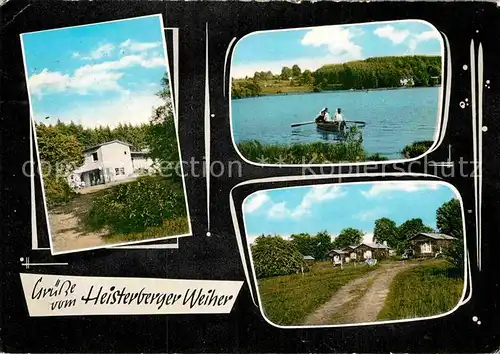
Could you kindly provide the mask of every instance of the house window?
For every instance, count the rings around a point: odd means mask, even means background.
[[[356,259],[356,253],[351,253],[350,258],[355,259]]]
[[[430,243],[425,243],[421,245],[421,253],[431,253],[432,251],[432,247]]]
[[[123,176],[125,173],[124,168],[122,168],[124,167],[120,168],[120,172]]]
[[[127,153],[127,151],[124,151],[125,156]]]
[[[92,153],[92,161],[98,161],[98,156],[97,152],[93,152],[95,153]]]

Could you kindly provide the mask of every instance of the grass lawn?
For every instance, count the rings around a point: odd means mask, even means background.
[[[402,272],[396,276],[391,284],[389,293],[386,299],[384,306],[378,316],[378,320],[389,320],[424,317],[441,314],[450,310],[456,306],[462,294],[464,281],[463,276],[463,271],[459,270],[442,260],[431,260]]]
[[[103,240],[108,243],[118,243],[130,241],[136,241],[145,240],[177,235],[187,234],[189,230],[189,225],[187,217],[182,217],[172,220],[165,220],[161,226],[155,227],[149,227],[144,231],[135,233],[115,234],[112,233],[103,237]]]
[[[343,271],[339,267],[335,267],[329,262],[317,262],[308,273],[266,278],[259,281],[259,291],[263,306],[263,310],[269,320],[276,324],[283,325],[292,325],[301,324],[306,316],[315,310],[328,300],[338,289],[352,280],[378,268],[377,266],[372,267],[362,264],[358,264],[355,268],[352,264],[344,266]]]

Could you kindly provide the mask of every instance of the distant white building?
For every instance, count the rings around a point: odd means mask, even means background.
[[[135,176],[141,170],[146,170],[150,172],[154,163],[148,156],[148,151],[134,152],[130,150],[131,144],[118,140],[113,140],[83,150],[84,158],[84,164],[72,172],[68,177],[68,183],[72,186],[80,185],[86,187],[114,182]]]

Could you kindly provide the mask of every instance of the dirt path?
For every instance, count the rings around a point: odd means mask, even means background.
[[[49,212],[49,216],[53,248],[55,252],[59,252],[80,249],[85,249],[106,244],[102,238],[107,232],[96,232],[92,233],[83,229],[81,220],[86,214],[92,198],[92,194],[81,194],[67,204],[63,206],[55,208]]]
[[[341,288],[327,302],[306,318],[305,325],[312,325],[371,322],[376,321],[378,314],[382,308],[389,291],[390,284],[394,278],[398,273],[415,265],[410,263],[390,263],[380,265],[380,268],[350,282]]]

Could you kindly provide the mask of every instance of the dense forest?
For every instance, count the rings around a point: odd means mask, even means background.
[[[406,87],[426,87],[441,84],[441,56],[387,56],[385,57],[376,57],[339,64],[326,65],[313,72],[306,70],[302,71],[296,64],[291,68],[283,67],[281,73],[276,75],[269,71],[256,72],[252,78],[248,77],[244,79],[233,79],[232,86],[232,98],[240,98],[257,96],[268,93],[281,93],[283,84],[287,86],[296,87],[293,91],[312,92],[319,92],[325,90],[354,90]],[[276,87],[278,90],[269,90],[270,87]]]
[[[114,129],[107,126],[101,126],[93,128],[86,128],[79,124],[72,122],[68,124],[60,121],[53,125],[49,125],[42,123],[36,123],[36,128],[39,144],[44,142],[51,136],[61,135],[74,137],[81,148],[85,148],[89,147],[113,140],[120,140],[132,144],[131,149],[136,150],[144,149],[147,145],[147,133],[149,128],[149,124],[143,124],[134,126],[130,124],[118,124]]]

